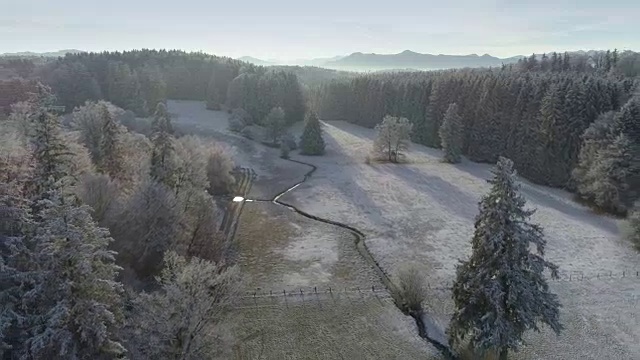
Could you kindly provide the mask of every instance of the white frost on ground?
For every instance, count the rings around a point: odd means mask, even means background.
[[[369,153],[374,132],[348,123],[331,122],[324,125],[327,154],[320,157],[293,156],[292,158],[315,164],[319,168],[311,179],[281,199],[297,205],[307,212],[358,227],[367,235],[366,243],[376,259],[388,273],[394,273],[400,265],[410,262],[421,267],[433,287],[448,286],[454,277],[456,263],[468,256],[478,200],[488,191],[491,165],[466,162],[455,165],[440,163],[440,151],[413,144],[408,157],[408,164],[364,164],[365,157]],[[620,358],[640,358],[640,324],[636,316],[618,316],[638,312],[635,303],[627,300],[639,295],[640,279],[636,274],[640,258],[630,245],[619,239],[618,226],[616,219],[595,214],[587,208],[572,201],[572,195],[561,190],[542,187],[522,180],[522,190],[530,206],[538,210],[532,219],[544,227],[548,243],[546,257],[560,266],[563,277],[572,281],[554,282],[553,287],[565,305],[564,314],[567,330],[561,338],[547,334],[535,339],[550,350],[542,358],[602,358],[591,354],[610,354]],[[450,303],[448,292],[442,291],[434,295],[434,307],[444,309],[440,321],[446,324]],[[612,273],[620,277],[624,271],[627,277],[623,285],[619,282],[603,284],[596,276]],[[570,356],[566,353],[552,356],[553,350],[561,349],[574,352]],[[589,341],[601,337],[596,351]],[[604,342],[605,337],[617,340]],[[618,305],[607,306],[612,301]]]

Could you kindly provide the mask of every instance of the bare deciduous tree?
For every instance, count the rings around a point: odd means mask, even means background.
[[[412,129],[412,125],[408,119],[389,116],[385,116],[382,122],[376,126],[377,135],[373,145],[374,157],[392,162],[398,162],[401,156],[408,148],[410,141],[410,134]]]

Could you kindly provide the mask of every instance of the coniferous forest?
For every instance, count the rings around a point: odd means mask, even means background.
[[[519,174],[535,183],[568,189],[579,194],[581,198],[609,212],[625,214],[640,195],[640,98],[635,80],[618,71],[616,52],[607,52],[596,64],[587,64],[583,58],[572,59],[569,54],[525,58],[517,64],[496,69],[466,69],[432,72],[406,72],[369,74],[346,80],[335,80],[312,89],[312,106],[322,119],[341,119],[366,127],[374,127],[387,115],[406,117],[413,123],[412,141],[437,149],[442,145],[439,132],[449,105],[456,102],[462,120],[463,138],[463,154],[472,161],[494,163],[501,156],[512,159]],[[604,174],[612,172],[617,174],[612,179]]]

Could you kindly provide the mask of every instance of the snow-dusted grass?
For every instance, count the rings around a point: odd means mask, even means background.
[[[295,204],[307,212],[355,226],[367,235],[366,243],[376,259],[388,273],[395,273],[402,264],[412,263],[421,268],[428,282],[435,287],[447,286],[453,280],[457,261],[468,256],[478,200],[488,191],[491,166],[464,161],[456,165],[442,163],[440,151],[413,144],[407,156],[407,164],[364,164],[371,147],[374,131],[342,122],[329,122],[324,125],[327,154],[322,157],[305,157],[292,154],[292,158],[315,164],[319,168],[312,178],[281,200]],[[635,277],[640,258],[627,242],[620,240],[617,221],[612,218],[595,214],[587,208],[572,201],[572,194],[522,181],[522,190],[530,206],[538,210],[533,219],[544,227],[547,240],[547,258],[559,265],[564,278],[583,277],[590,280],[554,282],[553,287],[564,304],[563,317],[567,330],[560,338],[547,334],[531,336],[532,346],[520,356],[527,358],[582,359],[621,358],[640,358],[640,330],[634,298],[640,295],[640,278]],[[435,291],[430,304],[443,325],[448,321],[450,302],[448,291]],[[621,281],[604,282],[595,275],[611,272],[621,275],[623,271],[634,276]]]
[[[415,326],[410,318],[397,311],[391,300],[355,294],[340,294],[318,302],[312,296],[304,303],[298,302],[285,305],[280,301],[275,305],[265,305],[261,303],[238,310],[234,317],[236,345],[233,350],[236,359],[385,359],[409,360],[414,359],[433,360],[442,358],[435,349],[427,345],[413,330]]]
[[[354,288],[370,289],[372,285],[381,290],[382,285],[373,270],[358,253],[354,243],[354,239],[350,232],[340,228],[308,219],[283,207],[270,203],[254,202],[245,204],[236,235],[236,241],[238,253],[238,264],[245,275],[246,292],[256,291],[260,293],[279,293],[317,288],[323,290],[331,287],[335,289]]]

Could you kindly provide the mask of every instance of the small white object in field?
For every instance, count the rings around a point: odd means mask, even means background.
[[[233,202],[240,202],[244,201],[244,198],[240,196],[237,196],[233,198]]]

